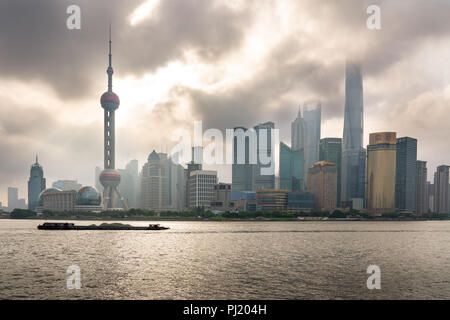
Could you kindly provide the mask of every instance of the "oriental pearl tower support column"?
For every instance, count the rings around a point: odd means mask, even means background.
[[[120,102],[118,95],[112,91],[112,79],[113,73],[111,47],[111,31],[110,29],[109,38],[109,65],[107,70],[108,78],[108,91],[101,96],[101,105],[104,110],[104,168],[99,177],[100,182],[104,188],[103,197],[103,209],[106,210],[113,209],[114,203],[114,199],[116,195],[121,201],[125,209],[128,209],[128,205],[120,195],[117,188],[120,183],[121,177],[119,172],[115,168],[115,110],[119,108]]]

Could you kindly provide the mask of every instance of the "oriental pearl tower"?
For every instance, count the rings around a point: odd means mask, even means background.
[[[112,209],[114,205],[114,198],[116,194],[121,201],[127,210],[128,206],[124,200],[120,195],[117,188],[120,183],[121,177],[119,172],[115,168],[115,110],[118,109],[120,102],[118,95],[112,91],[112,78],[113,74],[111,46],[111,28],[110,26],[109,35],[109,65],[107,69],[108,79],[108,91],[102,94],[100,101],[101,101],[101,105],[104,110],[104,168],[99,177],[100,182],[104,188],[103,197],[103,206],[104,210]]]

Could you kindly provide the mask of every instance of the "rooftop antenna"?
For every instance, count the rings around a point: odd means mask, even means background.
[[[112,43],[111,28],[111,24],[110,22],[109,31],[109,65],[107,70],[108,78],[108,91],[111,92],[112,92],[112,77],[113,73],[112,62]]]

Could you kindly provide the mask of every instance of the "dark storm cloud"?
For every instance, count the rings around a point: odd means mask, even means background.
[[[128,58],[124,63],[128,70],[139,73],[162,65],[174,59],[182,59],[186,50],[191,50],[203,60],[210,62],[220,58],[239,46],[246,28],[250,25],[252,16],[250,12],[252,1],[247,1],[245,8],[238,11],[234,11],[222,5],[218,5],[216,1],[206,0],[163,0],[155,10],[154,19],[147,19],[134,27],[129,26],[123,29],[123,42],[129,50]]]
[[[195,116],[203,120],[206,126],[221,129],[242,125],[250,127],[261,121],[275,120],[280,123],[284,123],[295,118],[298,108],[305,100],[318,99],[327,107],[327,117],[339,116],[343,108],[341,104],[335,102],[341,98],[340,86],[342,82],[344,68],[342,64],[329,67],[324,67],[319,60],[306,60],[302,57],[292,60],[287,60],[287,52],[277,47],[264,64],[264,68],[254,76],[253,80],[245,84],[241,84],[225,92],[209,94],[200,90],[192,90],[186,89],[190,94]],[[292,44],[288,46],[293,49]]]
[[[114,52],[114,65],[121,75],[134,73],[139,74],[165,64],[172,59],[182,58],[185,49],[192,49],[204,59],[211,60],[221,56],[238,44],[241,37],[242,28],[249,16],[243,12],[233,13],[228,9],[215,5],[215,1],[205,0],[163,0],[157,10],[157,20],[145,20],[137,26],[129,26],[129,16],[144,0],[76,0],[41,0],[37,1],[21,0],[2,0],[0,4],[0,78],[11,77],[24,80],[38,79],[47,83],[62,97],[77,98],[94,94],[92,84],[104,75],[107,61],[107,32],[109,23],[113,22]],[[79,5],[81,9],[81,30],[67,30],[66,21],[69,16],[66,12],[67,7],[73,4]]]
[[[63,0],[59,1],[49,0],[30,1],[26,0],[2,0],[0,4],[0,58],[1,78],[11,77],[23,80],[38,79],[48,83],[61,96],[74,98],[86,94],[92,94],[91,89],[92,79],[100,76],[96,72],[104,72],[106,61],[107,32],[109,21],[115,21],[120,24],[124,18],[120,13],[131,11],[141,1],[117,1],[105,0],[89,1],[83,0],[71,1]],[[81,6],[82,30],[68,30],[66,26],[66,20],[69,16],[66,12],[67,7],[73,4]]]

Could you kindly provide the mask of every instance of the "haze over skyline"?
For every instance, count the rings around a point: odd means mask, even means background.
[[[322,106],[322,137],[343,137],[345,60],[361,61],[364,85],[364,147],[368,142],[369,132],[396,131],[398,137],[407,136],[418,138],[418,159],[428,161],[428,180],[432,180],[436,165],[450,164],[450,149],[446,138],[449,134],[450,76],[449,67],[450,49],[450,2],[444,0],[378,1],[349,0],[336,2],[311,0],[298,1],[152,0],[120,1],[116,0],[76,1],[81,9],[81,30],[68,30],[66,9],[73,1],[45,1],[5,0],[0,3],[0,99],[0,201],[7,205],[7,186],[19,187],[19,198],[26,198],[29,170],[37,153],[49,186],[58,179],[76,179],[85,186],[94,184],[94,168],[103,164],[103,114],[99,99],[105,88],[109,21],[113,23],[114,61],[114,90],[121,97],[121,105],[116,114],[116,168],[123,168],[130,159],[138,159],[140,169],[151,151],[170,148],[173,129],[185,128],[192,132],[194,120],[202,120],[204,128],[224,129],[273,121],[280,130],[280,140],[290,144],[290,124],[296,117],[299,105],[310,99],[320,99]],[[381,6],[382,29],[371,31],[366,28],[366,8],[372,4]],[[218,179],[231,183],[231,168],[221,167]]]

